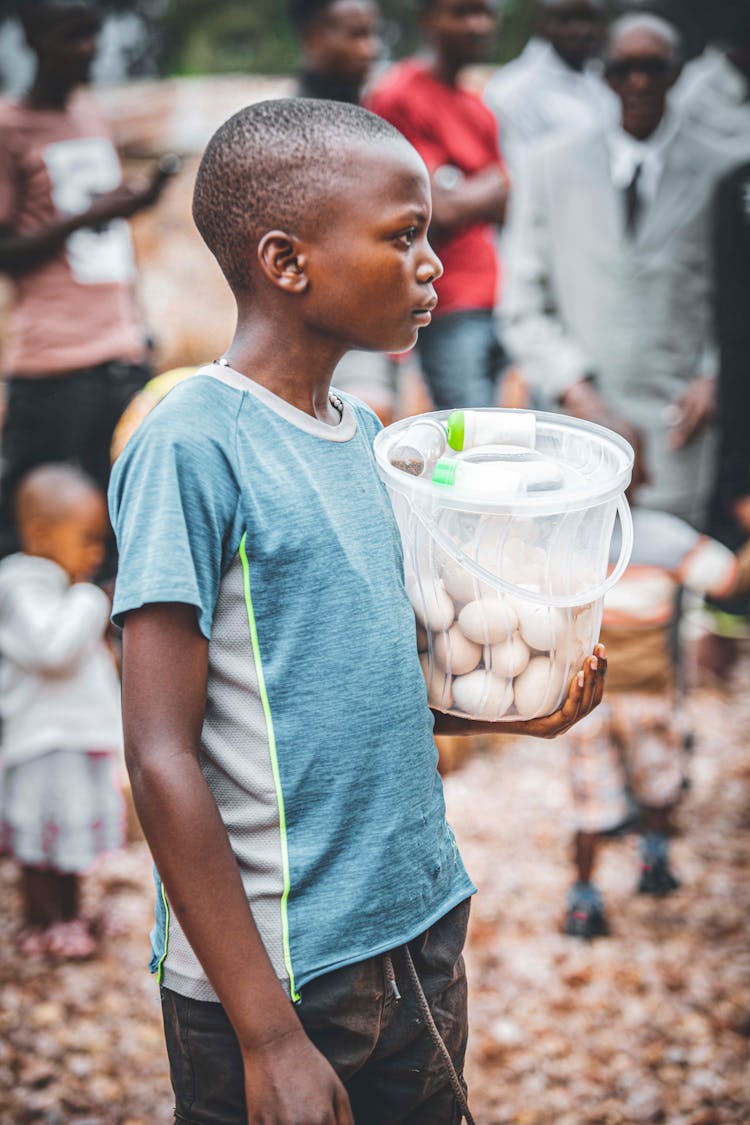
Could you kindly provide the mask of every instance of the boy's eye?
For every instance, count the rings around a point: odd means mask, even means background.
[[[412,246],[416,238],[418,232],[416,227],[411,227],[399,233],[396,237],[396,240],[402,243],[406,246]]]

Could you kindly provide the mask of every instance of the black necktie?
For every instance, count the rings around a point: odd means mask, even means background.
[[[627,234],[631,237],[635,235],[639,218],[641,206],[641,202],[638,191],[638,183],[643,165],[639,163],[636,167],[631,181],[625,189],[625,225]]]

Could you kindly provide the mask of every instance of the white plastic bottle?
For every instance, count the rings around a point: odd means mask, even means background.
[[[452,412],[447,421],[447,440],[450,447],[458,452],[484,445],[502,445],[506,444],[535,448],[536,434],[535,430],[536,418],[532,411],[457,410]]]
[[[430,473],[446,449],[447,443],[446,431],[440,423],[432,419],[423,419],[414,422],[392,448],[389,453],[390,463],[396,468],[411,475],[420,476]]]
[[[451,489],[454,495],[476,500],[490,500],[513,496],[525,491],[523,476],[506,462],[482,462],[476,463],[446,458],[438,461],[433,469],[432,480],[434,484]]]

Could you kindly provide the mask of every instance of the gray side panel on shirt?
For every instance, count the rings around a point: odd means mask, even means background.
[[[243,882],[262,940],[281,983],[289,992],[289,975],[285,964],[282,907],[284,880],[279,805],[273,771],[271,733],[267,727],[245,603],[242,561],[237,554],[223,577],[217,600],[210,643],[206,715],[203,728],[201,768],[216,801],[240,867]],[[164,984],[173,990],[200,1000],[217,1000],[215,994],[174,915],[170,912],[168,953],[164,965]]]

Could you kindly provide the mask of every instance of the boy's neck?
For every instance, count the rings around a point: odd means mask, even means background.
[[[345,351],[338,345],[311,339],[295,331],[295,325],[286,323],[281,330],[265,320],[259,324],[254,317],[248,321],[240,317],[233,341],[224,353],[224,358],[233,369],[262,386],[301,411],[328,424],[338,424],[339,416],[329,402],[329,390],[334,369]],[[283,349],[278,343],[283,339]]]

